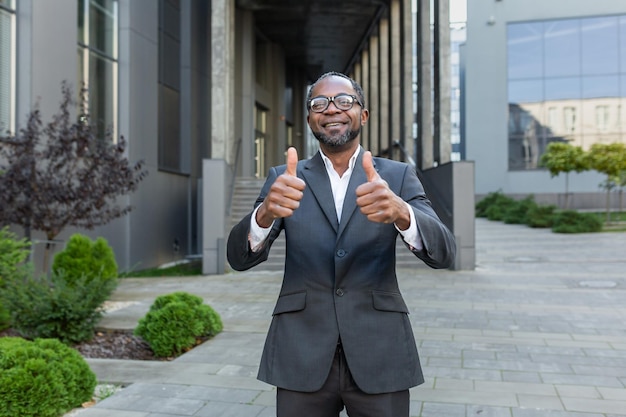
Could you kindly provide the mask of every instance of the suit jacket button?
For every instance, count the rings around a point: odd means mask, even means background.
[[[340,288],[339,287],[336,291],[336,295],[341,297],[342,296],[344,295],[344,291]]]
[[[346,253],[345,250],[341,249],[339,249],[338,251],[337,249],[336,255],[341,258],[342,257],[344,257]]]

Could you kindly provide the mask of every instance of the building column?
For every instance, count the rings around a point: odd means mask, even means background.
[[[449,8],[449,0],[434,0],[434,16],[435,20],[434,29],[434,118],[434,161],[439,164],[450,162],[451,150],[451,138],[450,115],[451,111],[450,52],[451,50],[450,41]]]
[[[402,124],[404,103],[402,100],[402,46],[401,41],[402,37],[401,32],[402,28],[400,0],[393,0],[390,6],[390,60],[391,64],[389,70],[391,98],[390,103],[390,119],[391,123],[389,130],[388,147],[390,151],[389,156],[391,159],[404,160],[402,153],[394,145],[395,141],[400,141],[403,133]]]
[[[412,34],[413,26],[412,17],[411,0],[402,0],[401,5],[401,22],[402,26],[401,33],[401,52],[402,56],[401,61],[401,98],[402,106],[400,110],[402,113],[401,123],[402,127],[400,134],[399,140],[406,152],[402,159],[414,161],[415,149],[413,138],[413,133],[414,107],[412,81],[413,83],[413,71]]]
[[[229,164],[234,163],[234,146],[235,140],[234,117],[235,113],[234,96],[235,53],[234,42],[235,2],[228,0],[212,0],[211,19],[211,109],[211,159],[224,159]]]
[[[417,89],[417,127],[416,162],[418,167],[423,170],[433,167],[434,158],[433,151],[433,136],[432,131],[433,115],[431,99],[432,90],[431,71],[432,60],[431,55],[430,7],[430,0],[416,0],[417,4],[417,23],[416,27],[417,47],[417,80],[418,84]]]
[[[362,74],[360,75],[362,80],[360,84],[365,91],[366,107],[369,106],[368,100],[369,100],[368,94],[369,92],[370,79],[369,62],[369,50],[364,50],[361,55],[361,63],[362,61],[361,70]],[[369,144],[371,137],[369,127],[369,120],[366,125],[362,127],[361,142],[366,149],[369,149]]]
[[[369,125],[369,149],[373,155],[378,155],[379,151],[380,126],[379,122],[380,118],[380,106],[379,93],[380,89],[379,60],[379,36],[373,36],[370,40],[369,46],[370,48],[370,65],[369,102],[368,106],[370,114]]]
[[[390,127],[392,124],[390,120],[391,112],[391,104],[392,100],[389,86],[390,84],[390,67],[389,62],[391,38],[390,40],[389,18],[382,18],[379,24],[380,55],[379,58],[379,88],[380,106],[378,111],[379,115],[380,133],[378,140],[378,155],[385,151],[391,151],[390,146],[391,139],[390,136]]]

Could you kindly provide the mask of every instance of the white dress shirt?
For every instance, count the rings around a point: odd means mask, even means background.
[[[319,151],[325,165],[330,181],[337,215],[337,219],[341,219],[342,209],[351,175],[361,148],[360,145],[349,161],[349,167],[341,177],[334,168],[331,160],[320,150]],[[254,211],[251,218],[251,223],[249,239],[250,246],[253,252],[262,249],[263,245],[271,230],[273,224],[266,228],[260,227],[256,221],[256,213],[260,206],[258,206]],[[418,231],[413,210],[411,206],[405,202],[410,214],[410,227],[404,231],[396,228],[402,236],[404,241],[413,248],[420,250],[424,247]]]

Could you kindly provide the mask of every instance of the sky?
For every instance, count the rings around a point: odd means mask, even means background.
[[[462,22],[466,21],[467,10],[466,5],[466,0],[450,0],[450,22]]]
[[[460,22],[466,22],[467,9],[466,4],[467,0],[450,0],[450,21],[455,23]],[[416,10],[417,5],[416,0],[413,0],[413,10]],[[431,21],[432,19],[432,13],[434,13],[434,7],[431,7]]]

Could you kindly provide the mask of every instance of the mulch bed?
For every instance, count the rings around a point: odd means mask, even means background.
[[[78,351],[84,358],[120,359],[143,360],[153,360],[160,361],[169,360],[172,358],[162,358],[156,357],[150,347],[144,340],[130,332],[118,331],[108,331],[104,332],[96,332],[91,340],[71,346]],[[0,332],[0,337],[8,337],[6,336],[20,337],[19,333],[11,328]]]

